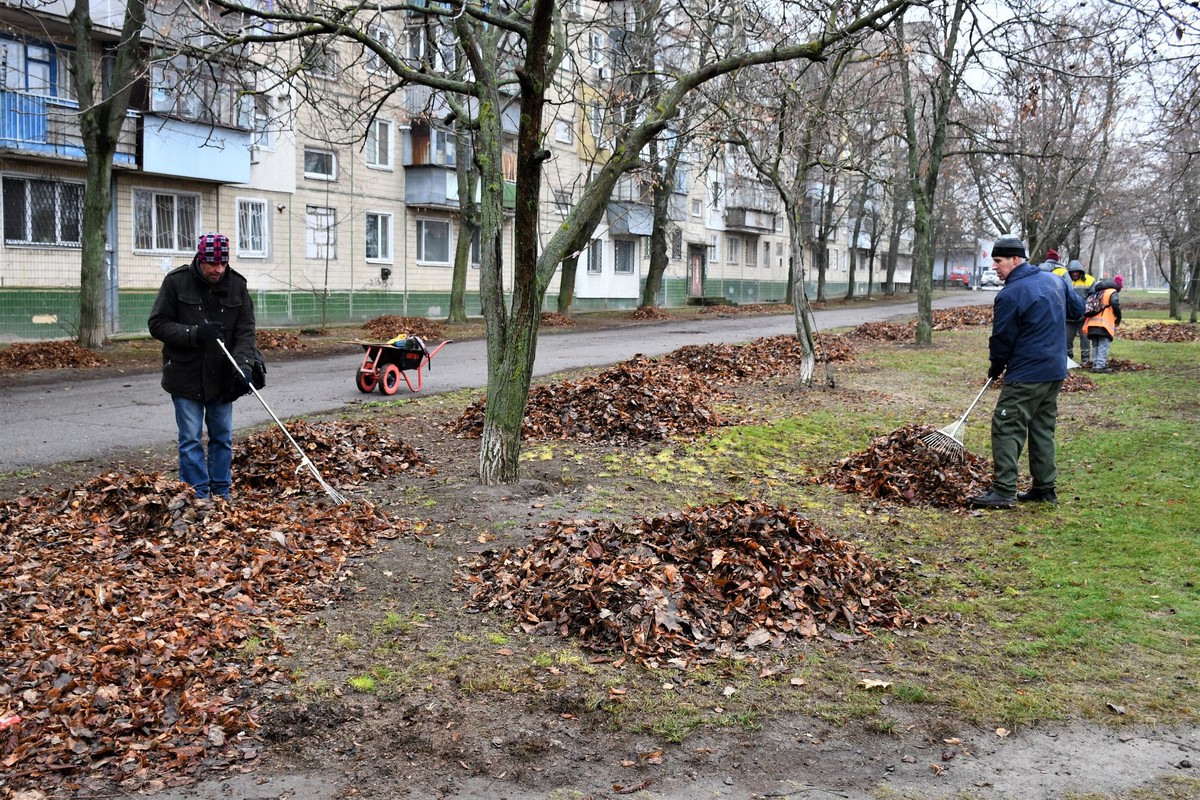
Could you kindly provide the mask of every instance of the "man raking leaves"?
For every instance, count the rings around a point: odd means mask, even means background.
[[[1066,318],[1083,316],[1082,301],[1064,279],[1027,262],[1025,248],[1020,238],[1005,235],[994,243],[991,260],[1004,286],[995,298],[992,332],[989,342],[989,380],[1004,376],[1004,384],[992,416],[991,435],[994,478],[989,491],[968,501],[975,508],[1011,508],[1018,502],[1056,502],[1055,432],[1058,394],[1067,375]],[[1031,490],[1017,494],[1018,461],[1027,440],[1032,486]]]

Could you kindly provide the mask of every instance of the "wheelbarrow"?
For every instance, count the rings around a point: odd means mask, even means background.
[[[414,394],[421,389],[423,381],[423,370],[429,368],[432,357],[453,340],[445,340],[430,349],[420,336],[402,336],[385,343],[357,341],[353,342],[362,346],[365,352],[362,362],[357,371],[355,381],[360,393],[371,393],[376,387],[385,395],[395,395],[402,380]],[[416,378],[415,386],[409,376],[408,372],[415,372]]]

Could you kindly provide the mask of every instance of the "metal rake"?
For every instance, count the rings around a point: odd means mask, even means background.
[[[963,441],[963,431],[967,418],[992,382],[993,378],[988,378],[981,390],[963,414],[954,423],[922,437],[920,441],[928,448],[948,459],[957,462],[965,460],[966,451]]]
[[[299,473],[302,469],[307,469],[316,480],[329,498],[337,505],[344,505],[349,501],[331,486],[321,475],[315,465],[291,435],[283,424],[268,405],[257,389],[251,384],[249,388],[257,398],[287,439],[296,450],[302,461],[295,471]],[[241,369],[222,341],[219,337],[216,341],[235,369],[240,372]]]

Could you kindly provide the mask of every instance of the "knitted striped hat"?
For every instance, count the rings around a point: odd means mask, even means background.
[[[218,233],[205,233],[198,240],[197,255],[199,262],[212,264],[219,263],[229,263],[229,241],[225,235]]]

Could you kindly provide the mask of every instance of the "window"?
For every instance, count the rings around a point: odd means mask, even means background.
[[[565,216],[569,214],[573,205],[573,198],[571,190],[553,190],[554,197],[555,209],[559,215]]]
[[[434,163],[450,166],[456,166],[456,135],[447,131],[437,129],[433,129],[431,133],[431,144],[433,151]]]
[[[272,116],[269,97],[260,94],[253,97],[253,118],[251,122],[252,131],[251,144],[252,150],[267,151],[271,150],[273,143],[270,126]]]
[[[614,272],[618,274],[634,274],[636,242],[627,240],[614,240]]]
[[[336,154],[331,151],[304,147],[304,174],[306,178],[332,181],[336,179]]]
[[[302,64],[311,76],[328,80],[336,79],[339,75],[337,52],[329,48],[330,43],[313,40],[303,58]]]
[[[337,241],[336,210],[332,208],[315,206],[306,206],[305,226],[306,246],[306,257],[310,259],[337,260]]]
[[[42,180],[4,177],[2,185],[3,189],[4,237],[6,244],[37,244],[81,247],[81,221],[84,188],[82,184]]]
[[[589,108],[589,127],[592,138],[598,146],[604,130],[604,108],[599,102],[592,102]]]
[[[378,118],[371,122],[368,127],[365,144],[366,164],[370,167],[385,169],[392,169],[392,121]]]
[[[699,199],[693,199],[691,205],[691,212],[692,216],[696,217],[700,217],[702,214],[702,201]]]
[[[450,253],[450,226],[448,221],[442,220],[417,219],[417,261],[421,263],[443,265],[451,264]]]
[[[601,274],[603,270],[603,244],[601,240],[595,239],[590,242],[588,251],[587,272],[590,274]]]
[[[470,264],[472,268],[479,269],[481,265],[481,235],[479,227],[475,227],[472,236],[470,254]]]
[[[677,260],[681,259],[683,254],[683,231],[677,228],[673,233],[672,240],[672,259]]]
[[[741,239],[735,236],[730,236],[727,241],[727,258],[729,263],[737,263],[740,257],[740,251]]]
[[[133,245],[135,250],[159,252],[193,253],[197,242],[199,226],[199,196],[190,194],[179,194],[134,189],[133,194]]]
[[[748,238],[745,243],[745,249],[746,265],[749,267],[757,267],[757,242],[753,239]]]
[[[21,42],[0,36],[0,88],[68,99],[75,99],[70,76],[72,51],[33,42]]]
[[[267,204],[264,200],[238,199],[237,231],[238,253],[239,257],[267,257]]]
[[[708,262],[714,264],[718,262],[720,258],[720,238],[719,234],[713,234],[710,239],[710,243],[708,255]]]
[[[385,26],[379,25],[370,25],[368,29],[368,35],[380,44],[383,49],[390,53],[394,51],[395,37],[391,30]],[[384,72],[388,67],[382,58],[376,51],[367,49],[366,54],[366,68],[373,72]]]
[[[557,142],[569,144],[573,142],[573,130],[571,121],[567,120],[556,120],[555,125],[555,136]]]
[[[765,268],[769,268],[770,262],[770,255],[771,247],[769,242],[763,242],[762,265]]]
[[[151,94],[149,107],[153,112],[170,115],[199,122],[227,127],[253,129],[256,111],[254,94],[246,90],[240,75],[217,64],[202,63],[196,58],[184,55],[177,55],[171,58],[156,60],[150,67]]]
[[[392,258],[392,215],[387,213],[367,212],[365,216],[365,256],[367,260],[384,261],[390,262]]]

